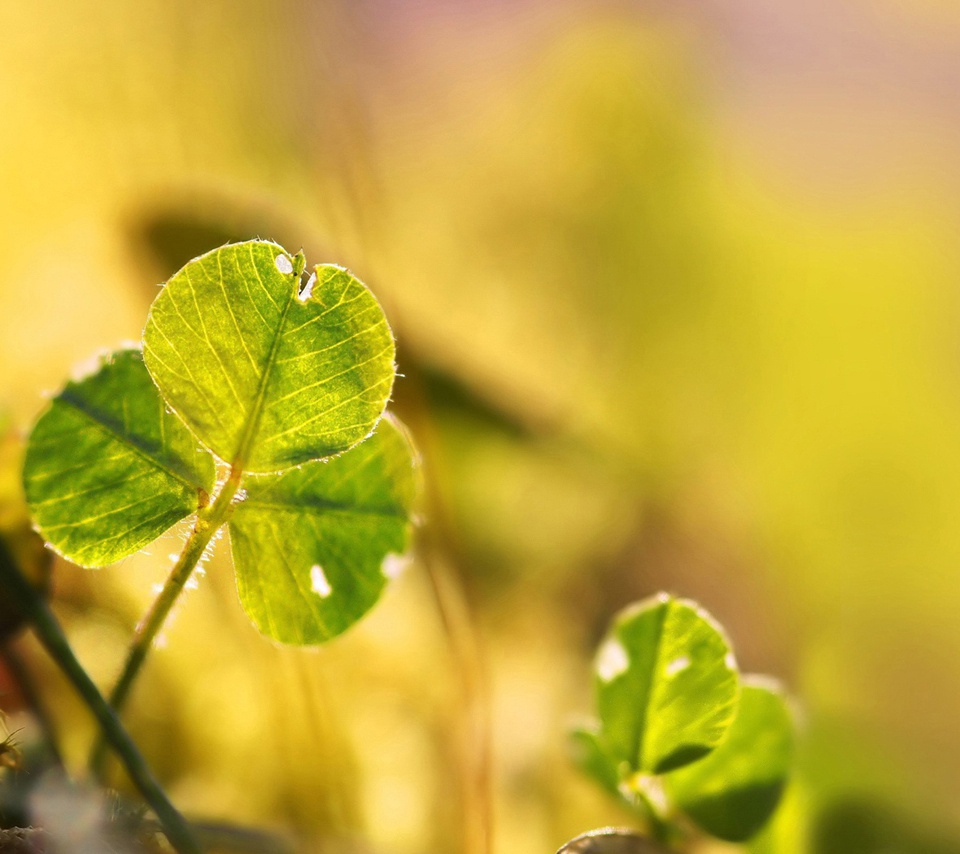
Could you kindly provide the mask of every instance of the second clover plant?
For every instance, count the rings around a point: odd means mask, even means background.
[[[191,261],[170,279],[154,301],[145,326],[142,349],[122,349],[103,358],[95,372],[67,384],[40,417],[29,439],[24,472],[26,495],[38,529],[55,551],[87,568],[107,565],[136,552],[187,516],[195,518],[185,548],[146,623],[156,631],[206,548],[221,527],[227,525],[240,598],[249,617],[264,634],[287,644],[319,644],[341,633],[371,609],[384,587],[393,561],[407,550],[409,522],[417,486],[417,458],[402,424],[385,412],[395,374],[393,336],[379,303],[362,283],[340,266],[316,266],[303,284],[305,260],[272,242],[257,240],[224,246]],[[140,660],[130,662],[114,700],[121,702]],[[140,661],[152,636],[143,638]]]
[[[578,764],[614,796],[639,813],[653,835],[665,843],[687,836],[690,822],[708,835],[736,843],[753,838],[771,818],[785,789],[793,761],[795,728],[788,701],[778,684],[766,677],[741,675],[724,631],[697,603],[661,594],[621,610],[600,647],[593,667],[598,719],[572,733]]]

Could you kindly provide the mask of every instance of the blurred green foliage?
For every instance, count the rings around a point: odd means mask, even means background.
[[[490,692],[496,851],[549,851],[589,826],[626,821],[568,767],[562,741],[570,715],[588,708],[589,657],[612,613],[662,588],[701,600],[729,629],[743,667],[784,676],[807,710],[799,783],[766,851],[809,850],[839,803],[891,804],[924,839],[957,836],[960,603],[960,408],[958,404],[955,107],[936,82],[957,75],[958,18],[942,5],[723,4],[724,10],[579,4],[311,4],[41,3],[0,8],[4,45],[0,58],[0,171],[5,198],[0,244],[0,397],[22,428],[36,414],[38,394],[91,352],[137,336],[155,285],[212,239],[260,235],[348,265],[382,297],[399,339],[397,405],[424,447],[433,501],[424,553],[374,617],[318,657],[263,647],[241,613],[227,568],[217,562],[187,600],[133,702],[134,731],[177,797],[203,813],[292,828],[309,839],[363,839],[392,852],[471,850],[479,767],[464,714],[464,661],[451,657],[430,578],[453,579],[477,616]],[[125,640],[179,541],[176,535],[96,582],[59,563],[56,604],[89,667],[109,683]],[[91,727],[53,674],[42,685],[63,726],[68,762],[84,755]],[[217,650],[202,642],[214,630],[227,641]]]

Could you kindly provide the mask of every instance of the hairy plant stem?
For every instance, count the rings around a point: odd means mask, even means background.
[[[44,648],[72,684],[98,723],[105,738],[121,760],[132,781],[156,815],[170,843],[179,854],[202,854],[202,850],[186,821],[169,800],[126,730],[74,654],[58,621],[46,602],[18,570],[4,546],[0,542],[0,588],[18,604]]]
[[[242,472],[235,466],[212,503],[198,512],[196,522],[182,552],[157,598],[137,628],[121,674],[109,698],[111,706],[120,715],[134,683],[156,638],[176,601],[199,562],[212,538],[231,515]],[[102,732],[97,739],[91,752],[88,765],[93,777],[102,779],[107,752],[107,743]]]

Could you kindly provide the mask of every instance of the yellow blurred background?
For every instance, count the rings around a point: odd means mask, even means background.
[[[755,851],[795,852],[956,851],[960,834],[960,70],[960,7],[945,0],[734,0],[398,2],[394,0],[0,2],[0,403],[23,431],[77,363],[139,335],[157,285],[189,258],[229,240],[261,236],[351,268],[382,299],[398,337],[400,374],[394,396],[425,454],[432,498],[414,563],[363,624],[319,651],[284,650],[258,636],[239,609],[225,545],[178,609],[136,692],[129,725],[176,801],[189,814],[284,830],[302,839],[304,851],[454,852],[495,854],[546,854],[587,828],[630,820],[569,766],[566,727],[591,709],[589,659],[612,613],[661,588],[697,599],[728,628],[743,668],[781,677],[804,708],[804,750],[785,816]],[[128,637],[180,544],[176,532],[122,565],[94,573],[57,563],[55,604],[82,659],[104,687],[116,676]],[[80,769],[94,726],[28,638],[20,642],[62,732],[67,760]],[[830,841],[858,822],[884,836],[873,848],[865,831],[840,848]]]

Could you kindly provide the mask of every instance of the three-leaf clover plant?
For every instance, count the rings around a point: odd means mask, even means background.
[[[600,646],[593,666],[598,719],[571,733],[578,765],[614,796],[640,814],[651,834],[666,844],[681,839],[690,823],[709,835],[729,842],[743,842],[754,836],[773,815],[787,783],[793,759],[795,726],[787,697],[773,680],[766,677],[740,675],[729,641],[719,624],[695,602],[661,594],[620,611]]]
[[[152,304],[141,345],[104,355],[91,373],[67,383],[40,416],[27,442],[23,485],[36,528],[52,550],[85,567],[103,567],[136,552],[178,523],[189,520],[189,535],[165,585],[137,629],[123,669],[109,699],[119,713],[156,636],[194,569],[223,527],[227,529],[241,604],[258,629],[279,643],[318,645],[344,632],[371,609],[408,551],[412,512],[419,485],[419,459],[401,422],[385,411],[395,376],[395,340],[380,305],[370,291],[346,269],[331,265],[315,266],[305,281],[305,258],[269,241],[255,240],[221,247],[188,263],[165,284]],[[102,773],[106,746],[102,735],[91,754],[91,771]],[[85,682],[92,705],[102,701]]]
[[[384,411],[394,381],[394,340],[385,316],[371,292],[344,268],[318,265],[303,285],[304,258],[260,240],[221,247],[190,262],[163,286],[149,313],[141,349],[125,349],[106,356],[92,374],[67,384],[37,421],[28,443],[24,473],[26,495],[38,530],[54,550],[81,566],[100,567],[130,556],[189,515],[196,518],[178,574],[193,567],[218,528],[227,524],[241,602],[260,631],[283,643],[319,644],[344,631],[370,609],[385,586],[392,557],[406,552],[410,514],[417,486],[416,457],[402,424]]]

